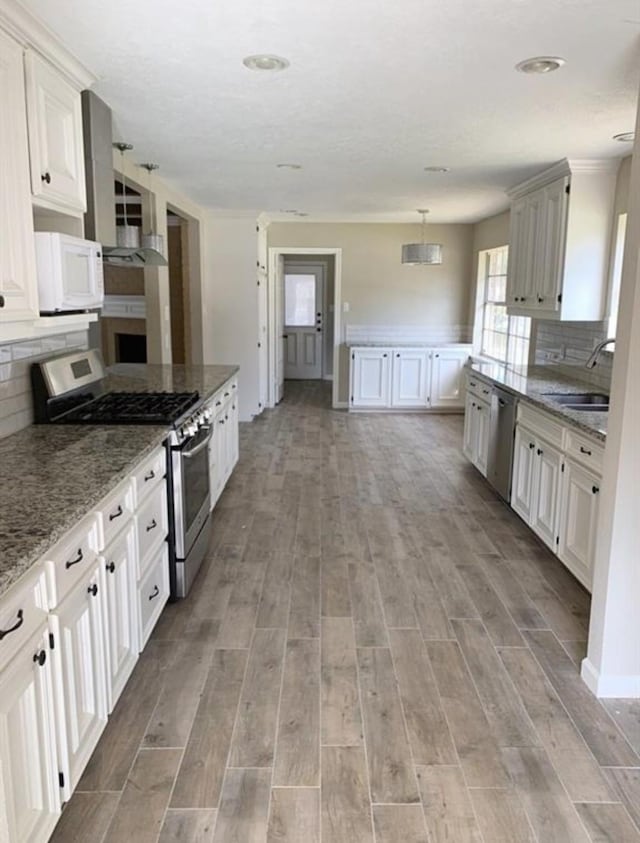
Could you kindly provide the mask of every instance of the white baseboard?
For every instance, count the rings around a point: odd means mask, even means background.
[[[640,699],[640,675],[601,675],[589,659],[585,658],[581,665],[581,678],[597,698],[615,698]]]
[[[349,405],[349,403],[345,401],[340,401],[338,402],[337,402],[333,405],[333,409],[348,409]]]

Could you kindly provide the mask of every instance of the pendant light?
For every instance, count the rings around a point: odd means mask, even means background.
[[[426,214],[430,212],[426,209],[418,209],[418,213],[422,215],[422,243],[403,244],[402,249],[402,263],[412,265],[435,265],[442,264],[442,244],[426,243]]]
[[[143,248],[154,250],[162,254],[164,251],[164,243],[162,235],[155,233],[152,231],[147,234],[142,234],[141,243]],[[155,170],[159,169],[159,165],[154,163],[145,163],[140,165],[149,173],[148,184],[149,191],[151,194],[151,175]]]
[[[133,145],[128,143],[118,142],[113,146],[120,151],[121,161],[124,217],[124,225],[120,225],[116,227],[116,242],[118,247],[135,249],[140,247],[140,227],[128,225],[127,214],[126,177],[125,175],[124,153],[133,149]]]

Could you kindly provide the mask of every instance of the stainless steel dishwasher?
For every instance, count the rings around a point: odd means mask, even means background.
[[[491,400],[489,451],[488,456],[487,479],[497,492],[506,502],[510,502],[511,490],[511,482],[517,402],[517,398],[511,393],[493,386]]]

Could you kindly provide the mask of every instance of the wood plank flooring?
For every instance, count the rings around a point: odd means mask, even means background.
[[[588,628],[589,596],[469,465],[461,454],[462,417],[454,415],[352,415],[331,410],[326,383],[288,383],[284,403],[241,428],[241,458],[212,518],[209,553],[188,599],[167,607],[55,832],[54,843],[460,843],[640,843],[640,706],[622,701],[597,702],[578,674]]]

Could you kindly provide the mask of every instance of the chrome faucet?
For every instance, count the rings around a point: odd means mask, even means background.
[[[608,345],[615,342],[615,338],[609,338],[597,344],[585,365],[589,369],[594,368],[598,361],[599,356],[602,350]]]

